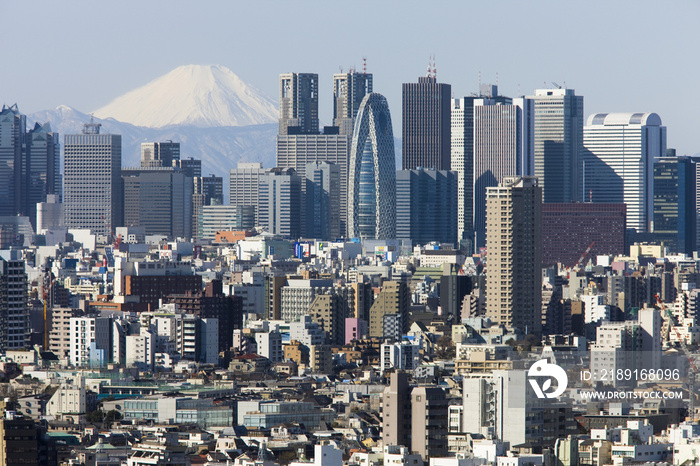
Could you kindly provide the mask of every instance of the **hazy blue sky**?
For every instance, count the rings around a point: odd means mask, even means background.
[[[363,55],[368,58],[368,70],[374,74],[375,91],[386,95],[393,115],[395,135],[400,136],[401,82],[413,81],[425,73],[430,53],[436,56],[438,81],[451,83],[454,97],[468,95],[478,89],[479,71],[483,82],[498,82],[502,95],[527,94],[553,81],[576,90],[585,100],[585,115],[602,112],[653,111],[659,113],[668,130],[668,147],[677,147],[679,155],[700,152],[700,143],[697,139],[700,77],[699,44],[700,2],[694,1],[402,1],[154,1],[150,0],[86,1],[0,1],[0,96],[5,104],[17,103],[24,114],[66,104],[85,112],[93,111],[118,96],[184,64],[222,64],[277,100],[278,73],[291,71],[319,73],[322,120],[330,122],[332,74],[353,64],[360,69]]]

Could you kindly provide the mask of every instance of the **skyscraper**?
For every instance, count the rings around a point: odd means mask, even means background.
[[[498,325],[504,325],[522,332],[537,334],[541,331],[542,233],[542,192],[536,177],[507,177],[496,187],[487,187],[486,204],[487,225],[486,230],[486,242],[488,254],[486,304],[487,316]]]
[[[458,240],[471,239],[473,226],[473,109],[474,101],[478,97],[466,97],[457,99],[452,99],[451,112],[451,170],[457,172],[458,192],[458,199],[457,234]]]
[[[403,90],[402,125],[402,170],[413,169],[420,167],[446,170],[450,170],[451,90],[451,85],[443,83],[438,83],[435,76],[430,75],[418,78],[418,83],[405,83],[401,86]]]
[[[334,74],[334,102],[333,125],[339,128],[340,134],[352,135],[354,124],[354,119],[357,115],[361,102],[365,95],[373,92],[373,75],[365,72],[359,73],[352,69],[347,73]]]
[[[658,241],[662,241],[672,252],[683,253],[691,255],[696,248],[696,212],[695,208],[696,196],[696,164],[690,157],[663,157],[654,162],[653,175],[653,218],[654,238]]]
[[[109,236],[113,228],[123,225],[123,197],[121,173],[121,135],[100,134],[100,124],[89,123],[84,125],[82,134],[66,135],[64,145],[64,203],[65,223],[68,228],[78,228],[89,229],[95,234]]]
[[[279,96],[280,110],[279,135],[296,134],[317,134],[319,130],[318,109],[318,75],[314,73],[288,73],[280,75],[280,91]]]
[[[296,239],[301,236],[301,219],[299,213],[301,206],[301,180],[294,169],[273,168],[266,174],[259,177],[259,199],[258,210],[259,224],[270,233],[287,238]]]
[[[154,166],[150,168],[122,168],[122,175],[124,190],[124,225],[129,226],[140,226],[144,228],[146,234],[155,234],[164,235],[174,239],[180,237],[190,238],[193,232],[192,217],[193,182],[191,177],[187,177],[181,170],[171,167],[158,167]]]
[[[255,225],[260,225],[259,220],[259,187],[260,177],[269,171],[263,168],[261,163],[257,162],[253,162],[247,163],[243,162],[239,162],[238,167],[229,171],[229,205],[247,205],[255,207]]]
[[[324,161],[307,164],[305,172],[306,221],[304,236],[314,238],[329,240],[340,238],[341,234],[340,225],[340,170],[338,165]]]
[[[582,189],[585,201],[607,203],[627,203],[627,228],[633,229],[638,233],[651,232],[650,223],[653,219],[653,160],[666,154],[666,129],[657,113],[610,113],[590,115],[584,130],[583,144],[585,149],[582,159],[582,164],[585,168],[582,179]]]
[[[473,190],[474,234],[475,232],[474,244],[478,247],[485,246],[486,216],[486,188],[496,186],[507,176],[533,175],[533,100],[524,98],[514,99],[512,104],[491,99],[486,98],[475,100],[473,110],[474,114],[473,175],[474,185]]]
[[[192,210],[192,233],[194,237],[199,237],[200,233],[202,209],[204,206],[215,205],[223,205],[223,178],[212,175],[206,177],[193,177],[193,183]]]
[[[0,257],[0,350],[4,351],[15,349],[24,349],[29,343],[31,333],[27,286],[27,275],[25,271],[25,262],[19,258],[18,251],[9,251],[9,255]]]
[[[372,93],[365,96],[360,106],[354,128],[351,147],[348,185],[348,236],[355,237],[382,239],[395,239],[395,167],[393,134],[388,104],[383,95]]]
[[[451,100],[451,153],[450,170],[457,172],[458,186],[458,217],[457,221],[458,235],[458,240],[473,240],[474,204],[473,196],[474,180],[473,170],[474,166],[474,101],[486,99],[497,104],[512,104],[512,98],[498,95],[498,86],[487,84],[480,84],[479,96],[474,95]]]
[[[417,169],[415,170],[401,170],[396,172],[396,237],[400,239],[409,239],[418,245],[436,241],[443,243],[455,243],[457,228],[457,178],[455,172],[445,170],[441,171],[429,169]]]
[[[534,134],[534,175],[538,178],[543,194],[543,202],[572,202],[580,199],[582,195],[580,189],[581,166],[579,157],[582,150],[583,136],[583,97],[575,95],[574,89],[537,89],[533,97],[535,125]]]
[[[9,216],[21,213],[22,204],[22,177],[24,144],[26,128],[26,117],[20,113],[16,104],[9,107],[3,106],[0,112],[0,200],[0,216]]]
[[[26,189],[25,200],[22,212],[30,217],[33,224],[36,220],[37,203],[47,202],[47,195],[61,195],[61,178],[59,170],[60,158],[59,137],[58,133],[53,132],[49,123],[42,124],[36,123],[33,129],[28,132],[26,138],[26,164],[23,182]]]

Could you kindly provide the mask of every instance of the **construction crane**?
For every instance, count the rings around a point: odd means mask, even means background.
[[[572,268],[576,270],[580,268],[589,252],[590,252],[595,243],[595,241],[593,241],[583,253],[582,255],[577,262]]]
[[[657,294],[655,297],[657,304],[662,312],[661,313],[669,328],[669,331],[673,331],[681,346],[683,353],[687,358],[689,363],[688,370],[688,391],[689,395],[688,408],[688,415],[693,422],[695,418],[695,380],[698,369],[693,356],[688,349],[685,340],[676,327],[673,316]]]

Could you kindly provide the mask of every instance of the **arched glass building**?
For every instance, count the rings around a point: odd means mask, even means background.
[[[365,239],[395,239],[395,181],[396,177],[394,151],[394,140],[390,114],[387,101],[381,94],[371,93],[363,97],[355,122],[350,155],[348,197],[348,236]]]

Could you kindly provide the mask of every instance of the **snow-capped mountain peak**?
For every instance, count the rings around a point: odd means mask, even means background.
[[[141,87],[131,91],[117,98],[107,105],[95,111],[95,116],[102,119],[109,118],[143,127],[159,128],[174,125],[183,125],[201,127],[242,126],[277,122],[278,114],[275,102],[253,86],[246,83],[226,67],[219,65],[187,65],[181,66]]]

